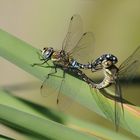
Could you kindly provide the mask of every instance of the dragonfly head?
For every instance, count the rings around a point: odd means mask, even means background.
[[[47,48],[43,48],[41,51],[42,55],[44,59],[51,59],[51,55],[53,54],[54,50],[54,49],[50,47],[49,48],[45,47]]]
[[[113,65],[114,65],[118,62],[117,57],[113,56],[115,55],[109,54],[105,54],[101,56],[91,63],[92,67],[92,71],[95,71],[100,70],[104,68],[108,68]]]

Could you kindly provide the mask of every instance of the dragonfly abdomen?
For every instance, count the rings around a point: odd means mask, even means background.
[[[73,68],[84,69],[91,69],[91,64],[90,63],[86,64],[82,64],[76,61],[77,60],[73,60],[71,61],[71,65]]]

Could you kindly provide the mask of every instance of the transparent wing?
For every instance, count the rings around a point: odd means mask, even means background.
[[[71,50],[75,47],[77,43],[80,39],[82,35],[83,29],[82,20],[80,16],[81,15],[73,15],[70,20],[68,31],[64,40],[62,44],[62,50],[66,51],[64,52],[69,52]]]
[[[72,87],[68,87],[67,84],[67,83],[66,79],[63,79],[61,83],[61,87],[59,89],[57,98],[57,102],[58,108],[60,111],[64,111],[64,112],[70,109],[71,106],[74,102],[71,97],[72,95],[72,97],[76,97],[77,95],[77,93],[70,92]],[[68,94],[69,93],[71,94]]]
[[[112,108],[110,102],[109,104],[109,100],[102,95],[102,92],[105,92],[104,88],[102,91],[102,89],[100,90],[96,89],[94,90],[90,87],[92,95],[95,101],[99,107],[106,117],[112,121],[113,123],[114,121],[114,109]]]
[[[112,100],[114,101],[117,100],[115,101],[122,103],[120,102],[124,103],[136,106],[136,105],[125,99],[124,98],[120,99],[120,98],[113,95],[107,92],[103,89],[100,90],[100,91],[102,94],[103,95],[107,98]],[[103,92],[102,93],[102,91],[103,91]]]
[[[120,114],[121,116],[120,111],[119,105],[115,100],[114,104],[115,103],[114,107],[115,105],[114,110],[115,117],[114,115],[114,117],[116,129],[118,132],[118,130],[120,123],[120,116],[121,118]]]
[[[86,34],[85,32],[77,43],[75,47],[69,52],[72,56],[72,57],[78,61],[78,62],[82,63],[86,63],[90,62],[93,58],[94,48],[95,44],[95,40],[94,36],[92,32],[86,32]]]
[[[41,95],[44,97],[49,97],[50,95],[54,95],[55,92],[56,105],[57,104],[59,110],[61,111],[65,111],[70,107],[73,102],[71,98],[67,95],[66,91],[70,91],[67,93],[70,93],[72,87],[68,87],[67,84],[67,80],[66,82],[65,76],[68,74],[63,73],[63,75],[59,75],[56,73],[58,72],[54,70],[56,69],[52,69],[49,74],[49,77],[48,75],[46,76],[44,81],[41,87]],[[70,96],[75,96],[75,98],[77,94],[72,92]]]
[[[55,69],[56,68],[52,68],[49,73],[49,75],[48,73],[45,77],[44,75],[44,80],[40,88],[40,90],[42,97],[49,97],[49,96],[54,94],[54,92],[55,94],[58,89],[59,85],[55,86],[53,85],[56,85],[52,83],[54,83],[56,78],[59,78],[60,80],[60,77],[57,77],[56,73],[57,73]]]
[[[124,115],[124,113],[123,102],[121,89],[119,81],[119,79],[116,79],[115,83],[114,87],[115,85],[115,97],[116,97],[120,98],[120,102],[117,102],[116,98],[115,101],[115,111],[114,109],[115,114],[115,118],[116,130],[118,130],[120,122],[121,114],[121,109]]]
[[[102,107],[104,111],[106,111],[106,115],[107,113],[106,117],[108,115],[110,119],[114,122],[116,130],[118,130],[120,124],[121,112],[120,101],[118,102],[117,98],[114,98],[114,109],[111,110],[110,108],[109,110],[107,109],[105,110],[105,108],[104,110],[105,106],[104,104],[106,103],[102,103],[102,105],[103,107]],[[104,95],[109,94],[111,93],[107,93],[111,91],[107,88],[106,89],[100,89],[100,93],[104,96],[107,97]],[[117,88],[115,84],[115,95],[119,93],[117,93],[118,91],[118,86]],[[109,108],[107,107],[111,108],[108,104],[108,107],[106,106],[107,108]]]
[[[127,81],[131,81],[138,73],[140,66],[140,46],[131,54],[133,55],[131,55],[120,65],[119,70],[119,78],[126,79]]]
[[[76,78],[85,82],[85,78],[87,80],[88,77],[80,70],[75,68],[68,68],[70,69],[66,69],[65,71],[67,74],[66,73],[65,78],[62,86],[60,92],[64,93],[59,95],[61,96],[57,96],[60,98],[58,98],[60,101],[59,107],[62,111],[62,109],[65,110],[73,103],[74,103],[73,100],[81,97],[80,96],[80,95],[78,87],[76,85],[77,89],[78,90],[74,91],[72,85],[73,87],[73,83],[71,80],[70,82],[67,76],[68,74],[71,75]],[[78,83],[81,84],[82,84],[82,82]],[[65,97],[65,101],[64,99]],[[72,98],[74,99],[71,99]]]
[[[114,98],[115,96],[114,101],[114,116],[115,114],[114,119],[114,120],[116,128],[116,130],[118,130],[120,122],[121,114],[122,111],[124,115],[123,101],[124,101],[122,97],[122,93],[120,84],[119,79],[119,77],[115,78],[117,79],[113,78],[115,79],[115,83],[111,85],[110,89],[111,90],[111,88],[115,90],[111,91],[114,92],[115,93]],[[104,96],[104,93],[103,94]]]
[[[116,101],[121,104],[122,110],[124,113],[123,102],[123,97],[121,87],[119,80],[119,76],[115,81],[115,97],[117,97],[121,100],[118,102],[116,98],[115,101]]]

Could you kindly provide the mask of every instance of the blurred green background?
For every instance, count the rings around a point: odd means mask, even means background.
[[[111,53],[117,56],[119,60],[119,64],[129,56],[136,48],[140,43],[140,7],[139,9],[140,1],[138,0],[118,0],[116,1],[110,0],[57,0],[0,0],[0,28],[6,31],[27,42],[35,47],[40,49],[44,47],[53,47],[57,49],[60,49],[63,40],[67,32],[69,20],[73,14],[80,14],[83,20],[84,27],[84,31],[91,31],[95,34],[96,42],[95,51],[91,53],[93,53],[93,58],[99,56],[104,53]],[[40,104],[57,108],[55,101],[56,101],[55,96],[48,99],[45,98],[40,95],[40,88],[41,82],[36,79],[7,61],[1,58],[0,61],[0,85],[14,91],[15,95],[28,99]],[[96,121],[102,124],[104,121],[97,115],[91,112],[75,103],[73,103],[67,112],[83,119],[86,119],[90,121]],[[140,105],[139,99],[140,95],[136,94],[132,94],[134,88],[138,91],[135,92],[138,93],[139,89],[134,87],[127,89],[127,98],[136,104]],[[0,133],[8,134],[10,133],[15,137],[22,139],[20,135],[11,132],[13,131],[9,129],[0,124]]]

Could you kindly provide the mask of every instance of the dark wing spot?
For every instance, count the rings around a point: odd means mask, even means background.
[[[72,15],[71,19],[72,21],[74,17]]]

